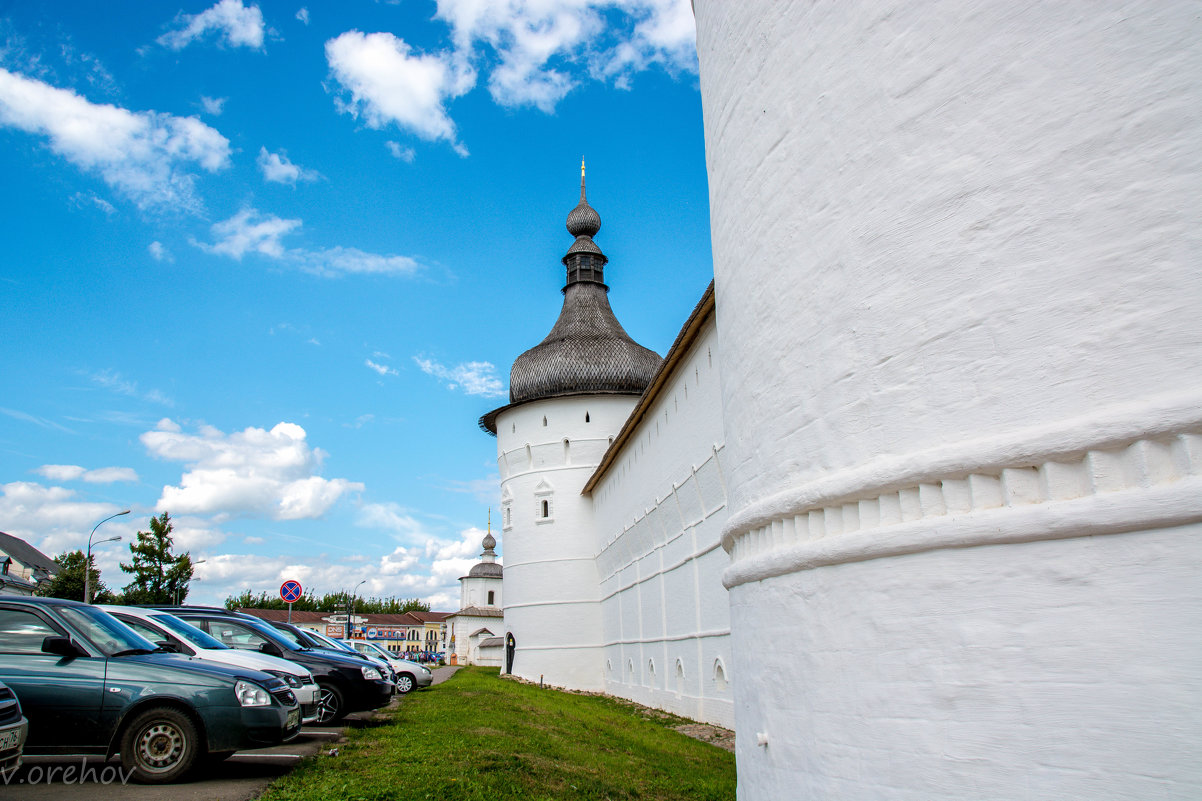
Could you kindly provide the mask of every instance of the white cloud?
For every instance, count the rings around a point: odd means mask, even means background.
[[[394,368],[374,362],[370,359],[365,359],[365,365],[383,377],[389,375],[398,375],[398,371]]]
[[[406,542],[421,541],[429,538],[426,528],[406,510],[397,503],[365,503],[359,510],[357,524],[366,528],[384,529]]]
[[[117,209],[110,203],[94,193],[87,193],[77,192],[71,197],[76,205],[82,208],[87,205],[93,206],[99,209],[109,216],[113,215]]]
[[[285,251],[280,241],[282,237],[301,227],[302,221],[298,219],[283,219],[273,215],[261,216],[257,210],[247,208],[228,219],[214,224],[211,229],[217,242],[213,245],[199,245],[206,252],[229,256],[239,261],[248,252],[254,252],[275,258],[283,258]]]
[[[138,481],[137,473],[132,468],[116,467],[106,467],[90,470],[84,473],[83,480],[90,483],[134,482]]]
[[[72,481],[81,479],[90,483],[136,482],[139,478],[133,468],[113,467],[108,467],[89,470],[77,465],[44,465],[33,471],[52,481]]]
[[[313,181],[319,178],[320,174],[313,170],[303,168],[290,161],[284,152],[276,153],[270,153],[265,147],[261,147],[257,162],[266,181],[294,185],[299,181]]]
[[[4,520],[4,532],[25,540],[50,557],[68,550],[86,549],[88,535],[95,525],[123,508],[109,503],[92,502],[79,500],[74,490],[58,487],[47,487],[34,482],[12,482],[0,486],[0,520]],[[102,531],[109,536],[122,535],[128,541],[131,532],[136,531],[136,525],[129,522],[130,515],[106,523]]]
[[[204,112],[212,116],[220,116],[223,112],[225,104],[229,98],[214,98],[206,96],[201,96],[201,104]]]
[[[168,249],[158,241],[153,241],[148,247],[148,251],[153,258],[157,261],[164,262],[173,262],[174,258]]]
[[[414,356],[413,360],[422,371],[447,383],[447,388],[453,390],[460,389],[466,394],[487,397],[503,397],[506,393],[502,381],[497,375],[495,366],[489,362],[468,362],[449,367],[432,360]]]
[[[56,429],[65,433],[76,433],[68,428],[50,420],[32,415],[22,411],[0,407],[0,413],[12,418],[26,422],[32,423],[41,427]]]
[[[164,460],[181,462],[189,466],[177,486],[165,486],[157,505],[158,510],[184,514],[213,514],[219,519],[236,515],[284,520],[322,517],[343,495],[364,490],[363,484],[339,478],[327,479],[317,475],[325,455],[320,449],[308,447],[305,430],[296,424],[281,422],[269,431],[252,427],[228,435],[210,426],[202,426],[196,434],[185,433],[172,421],[167,420],[139,438],[152,455]]]
[[[350,31],[326,42],[326,55],[333,77],[350,96],[349,102],[340,98],[339,108],[353,116],[362,117],[369,127],[380,128],[393,124],[428,141],[446,140],[460,154],[466,156],[468,151],[458,142],[456,128],[445,108],[446,101],[463,94],[474,85],[475,76],[464,60],[456,60],[452,54],[417,54],[405,41],[387,33],[364,34],[358,31]]]
[[[305,25],[309,25],[310,17],[307,7],[301,7],[294,17]]]
[[[195,176],[190,170],[194,165],[212,172],[229,164],[230,156],[229,140],[194,117],[179,117],[152,111],[136,112],[108,104],[94,104],[70,90],[57,88],[0,68],[0,124],[49,138],[50,149],[85,171],[97,172],[106,182],[141,207],[175,207],[195,212],[201,206],[193,191]]]
[[[100,370],[87,376],[97,385],[119,394],[170,407],[174,406],[173,400],[157,389],[142,391],[136,382],[125,378],[122,374],[112,370]]]
[[[548,113],[577,83],[578,63],[586,63],[593,78],[612,79],[621,86],[627,85],[632,74],[657,63],[672,72],[696,70],[694,21],[689,0],[492,0],[486,3],[475,0],[438,0],[436,17],[450,24],[458,52],[478,62],[490,51],[494,62],[487,82],[493,100],[504,106],[534,106]]]
[[[209,253],[229,256],[238,260],[248,252],[257,253],[289,266],[317,275],[329,277],[347,274],[378,274],[411,275],[421,270],[422,266],[417,260],[406,256],[374,254],[357,249],[338,246],[330,248],[313,250],[301,248],[285,249],[281,241],[284,236],[300,229],[302,221],[298,219],[283,219],[273,215],[263,215],[255,209],[245,209],[229,219],[212,225],[215,244],[209,244],[193,241],[194,245]]]
[[[410,163],[414,161],[416,154],[413,148],[403,146],[393,140],[389,140],[384,143],[392,156],[403,161]]]
[[[265,29],[262,13],[258,5],[244,6],[241,0],[220,0],[217,4],[197,15],[182,15],[176,19],[183,26],[162,36],[157,41],[164,46],[177,50],[181,49],[210,31],[216,31],[221,41],[231,47],[243,46],[257,49],[262,47]]]

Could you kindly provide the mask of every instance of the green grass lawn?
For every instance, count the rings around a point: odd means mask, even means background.
[[[449,681],[404,698],[383,725],[351,730],[337,757],[322,755],[301,764],[297,770],[274,783],[262,797],[266,801],[304,801],[405,799],[524,799],[733,799],[736,795],[734,754],[675,732],[671,726],[684,721],[608,698],[559,692],[500,678],[496,668],[462,668]]]

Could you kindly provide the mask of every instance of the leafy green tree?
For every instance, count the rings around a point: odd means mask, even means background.
[[[157,517],[151,517],[148,532],[139,531],[135,542],[130,543],[131,563],[120,563],[121,571],[134,575],[134,580],[124,588],[124,602],[131,604],[162,604],[183,603],[188,593],[188,584],[193,574],[193,565],[189,552],[176,556],[171,552],[173,526],[167,512]]]
[[[86,557],[82,550],[68,551],[54,558],[59,565],[59,570],[50,579],[40,583],[36,591],[39,596],[68,599],[80,601],[84,600],[85,573],[84,568]],[[95,556],[93,556],[91,568],[91,584],[94,603],[112,603],[117,599],[100,579],[100,572],[95,566]]]
[[[410,599],[389,598],[385,599],[355,597],[355,614],[399,614],[410,611],[430,611],[430,605],[416,598]],[[293,611],[346,612],[348,597],[345,592],[319,594],[308,593],[293,605]],[[225,607],[232,610],[242,608],[269,609],[287,609],[287,604],[276,594],[262,592],[256,596],[248,589],[239,595],[227,597]]]

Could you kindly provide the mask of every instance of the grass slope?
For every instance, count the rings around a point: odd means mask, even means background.
[[[262,797],[266,801],[390,800],[431,799],[454,801],[461,799],[658,799],[688,801],[735,798],[735,767],[733,754],[685,736],[669,728],[680,720],[604,697],[558,692],[499,678],[497,669],[463,668],[445,683],[406,697],[382,725],[350,731],[338,757],[318,756],[272,785]]]

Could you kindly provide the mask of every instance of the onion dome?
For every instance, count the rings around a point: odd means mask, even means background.
[[[467,578],[503,578],[503,567],[495,562],[496,556],[494,550],[496,541],[489,532],[482,542],[484,550],[481,555],[482,561],[471,568],[468,574]]]
[[[542,342],[521,354],[513,364],[510,375],[510,405],[560,396],[587,394],[613,394],[642,395],[663,361],[657,354],[635,342],[616,319],[608,300],[608,287],[604,282],[604,268],[609,260],[592,239],[601,224],[599,214],[587,203],[582,162],[580,202],[567,217],[567,229],[576,238],[562,260],[566,270],[563,307],[553,329]],[[495,434],[495,418],[506,406],[481,417],[480,428]]]

